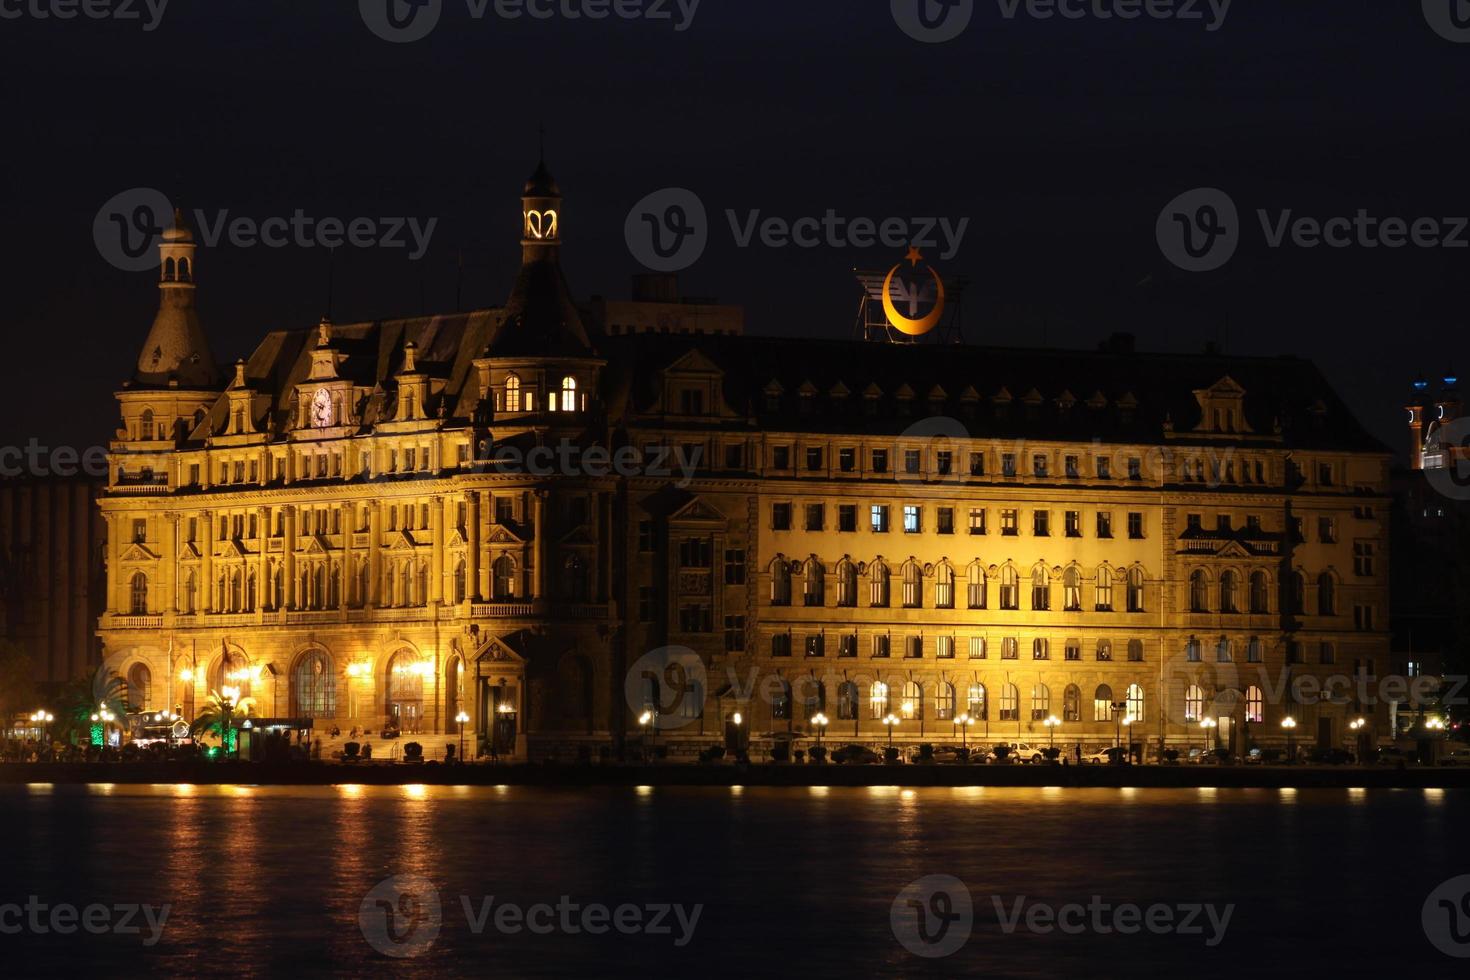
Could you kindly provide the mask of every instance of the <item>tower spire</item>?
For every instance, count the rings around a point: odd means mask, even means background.
[[[145,385],[164,385],[174,382],[187,387],[215,387],[219,376],[196,310],[197,246],[182,210],[175,208],[172,226],[163,232],[160,242],[159,308],[137,361],[134,380]]]

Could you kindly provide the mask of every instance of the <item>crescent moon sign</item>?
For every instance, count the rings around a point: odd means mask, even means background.
[[[885,315],[892,326],[903,334],[916,337],[927,333],[937,325],[942,315],[945,305],[945,291],[943,282],[936,270],[930,267],[929,271],[935,282],[937,290],[937,298],[934,308],[923,318],[913,319],[902,316],[893,303],[890,291],[892,281],[902,263],[893,266],[884,281],[882,298]]]

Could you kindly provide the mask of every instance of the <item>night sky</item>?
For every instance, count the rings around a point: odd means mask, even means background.
[[[153,274],[115,270],[93,244],[92,224],[102,203],[127,188],[155,187],[183,206],[247,217],[438,218],[427,254],[415,263],[400,249],[338,249],[332,313],[339,322],[454,309],[457,256],[468,249],[463,306],[499,305],[517,269],[520,184],[536,164],[539,126],[546,126],[546,158],[566,194],[564,264],[577,295],[625,296],[637,265],[624,241],[623,223],[633,202],[668,185],[695,190],[712,217],[709,249],[682,277],[683,291],[745,305],[749,333],[850,337],[859,296],[849,270],[898,262],[902,249],[736,247],[724,210],[794,219],[802,216],[970,218],[961,248],[941,271],[971,277],[965,328],[969,343],[1090,348],[1117,329],[1137,333],[1140,350],[1198,351],[1213,340],[1231,354],[1299,354],[1317,361],[1370,430],[1402,450],[1402,401],[1413,374],[1465,366],[1463,272],[1470,248],[1268,248],[1255,210],[1328,218],[1364,210],[1382,219],[1469,216],[1465,93],[1470,47],[1436,34],[1417,0],[1236,0],[1218,31],[1199,21],[1005,18],[998,0],[977,0],[969,29],[950,43],[921,44],[900,31],[885,0],[703,0],[686,31],[665,20],[470,19],[464,0],[447,0],[437,30],[418,43],[386,44],[366,28],[355,0],[173,0],[152,32],[139,21],[0,19],[0,78],[4,81],[3,318],[7,383],[0,390],[0,444],[96,444],[116,426],[112,393],[130,373],[157,304]],[[219,246],[200,255],[201,313],[219,361],[246,355],[266,330],[311,326],[327,306],[328,256],[323,248]],[[1154,236],[1161,208],[1184,190],[1223,188],[1241,209],[1243,244],[1223,270],[1189,274],[1167,263]]]

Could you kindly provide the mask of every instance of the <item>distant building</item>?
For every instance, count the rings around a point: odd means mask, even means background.
[[[111,529],[102,635],[107,658],[146,704],[192,703],[212,689],[237,688],[265,713],[453,736],[462,710],[476,742],[524,758],[616,745],[648,723],[683,746],[809,728],[820,711],[835,739],[879,740],[895,718],[900,741],[956,740],[963,716],[974,739],[1101,744],[1131,721],[1134,740],[1201,746],[1207,732],[1229,747],[1283,739],[1288,717],[1301,744],[1344,745],[1359,713],[1380,725],[1387,711],[1357,696],[1293,699],[1293,678],[1374,677],[1388,664],[1388,451],[1365,433],[1312,364],[1297,359],[1146,355],[1117,344],[1098,353],[746,337],[736,308],[683,302],[667,280],[651,281],[632,303],[597,302],[586,323],[560,271],[560,192],[543,164],[524,187],[523,266],[503,309],[270,333],[234,370],[216,370],[195,310],[195,245],[180,221],[162,243],[161,308],[130,383],[118,393],[122,419],[100,508]],[[629,672],[666,646],[690,650],[699,667],[661,680]]]

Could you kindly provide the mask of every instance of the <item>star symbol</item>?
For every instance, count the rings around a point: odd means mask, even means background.
[[[910,262],[911,266],[916,266],[922,258],[922,254],[916,246],[911,246],[906,255],[906,260]]]

